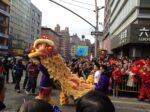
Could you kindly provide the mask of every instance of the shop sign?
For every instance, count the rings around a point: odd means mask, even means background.
[[[134,44],[135,43],[142,43],[140,44],[147,43],[145,44],[150,43],[150,25],[134,24],[129,25],[126,29],[124,29],[121,33],[120,31],[119,35],[115,36],[112,38],[111,39],[111,49],[117,49],[115,48],[120,47],[130,43]]]
[[[119,36],[119,40],[120,38],[119,44],[122,44],[126,42],[127,40],[127,34],[128,32],[126,28],[125,30],[120,33]]]
[[[140,29],[139,30],[139,41],[150,41],[150,39],[149,35],[150,29],[145,27],[144,27]]]
[[[149,43],[150,41],[150,25],[142,25],[132,24],[131,27],[131,43]]]
[[[114,48],[115,50],[115,48],[123,46],[129,43],[130,41],[130,28],[132,27],[129,26],[127,27],[123,30],[117,35],[115,36],[114,34],[113,38],[111,38],[110,42],[110,46],[112,47],[110,47],[112,51]]]

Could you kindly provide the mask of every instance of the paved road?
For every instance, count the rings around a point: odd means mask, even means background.
[[[140,102],[136,100],[138,99],[134,98],[120,97],[119,98],[113,97],[110,96],[111,99],[115,106],[116,110],[116,112],[150,112],[150,104],[146,102]],[[22,89],[22,92],[20,94],[15,92],[14,89],[14,85],[12,84],[6,84],[7,90],[5,102],[7,106],[6,111],[7,112],[16,112],[16,111],[20,105],[25,101],[23,100],[29,100],[34,98],[35,96],[30,95],[26,95],[24,91]],[[69,105],[61,107],[60,105],[60,109],[61,108],[63,112],[70,112],[71,109],[71,112],[75,112],[75,108],[74,103],[70,103]],[[56,101],[59,106],[59,92],[61,91],[57,90],[54,90],[52,94],[52,96]],[[37,80],[40,80],[40,76],[39,79]],[[38,82],[39,84],[39,81]]]

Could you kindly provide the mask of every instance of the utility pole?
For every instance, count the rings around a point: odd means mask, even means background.
[[[94,52],[96,58],[97,56],[97,48],[98,36],[99,36],[101,32],[98,31],[98,27],[99,21],[98,22],[99,18],[99,10],[103,9],[105,7],[103,6],[99,8],[97,5],[97,0],[95,0],[95,11],[94,11],[96,14],[96,26],[95,26],[87,20],[75,12],[68,8],[62,5],[57,2],[53,1],[55,0],[50,0],[48,1],[52,2],[57,5],[67,10],[77,16],[83,20],[87,23],[94,28],[95,31],[90,33],[92,34],[90,35],[94,35],[95,37],[95,54]]]
[[[95,9],[96,19],[96,23],[95,32],[98,32],[98,24],[99,20],[98,22],[99,16],[99,9],[97,5],[97,0],[95,0]],[[97,46],[98,48],[97,44],[98,40],[98,36],[99,35],[95,34],[95,58],[97,58]]]

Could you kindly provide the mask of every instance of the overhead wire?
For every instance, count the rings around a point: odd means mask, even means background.
[[[78,3],[80,3],[86,5],[95,6],[95,5],[83,2],[76,0],[70,0]]]
[[[85,2],[83,2],[76,0],[71,0],[71,1],[79,3],[86,5],[92,6],[96,7],[95,6],[94,4],[90,4]],[[99,6],[97,7],[101,7],[103,6]]]
[[[60,1],[70,5],[78,7],[84,9],[91,11],[95,11],[94,10],[84,7],[71,3],[63,0],[58,0]]]

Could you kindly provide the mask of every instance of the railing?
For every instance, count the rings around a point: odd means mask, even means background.
[[[136,82],[132,85],[134,86],[129,86],[127,85],[128,81],[128,76],[122,76],[121,78],[121,82],[119,82],[113,81],[113,96],[117,96],[118,97],[119,96],[119,92],[126,92],[135,93],[139,93],[139,92],[141,85],[141,80],[140,79]]]

